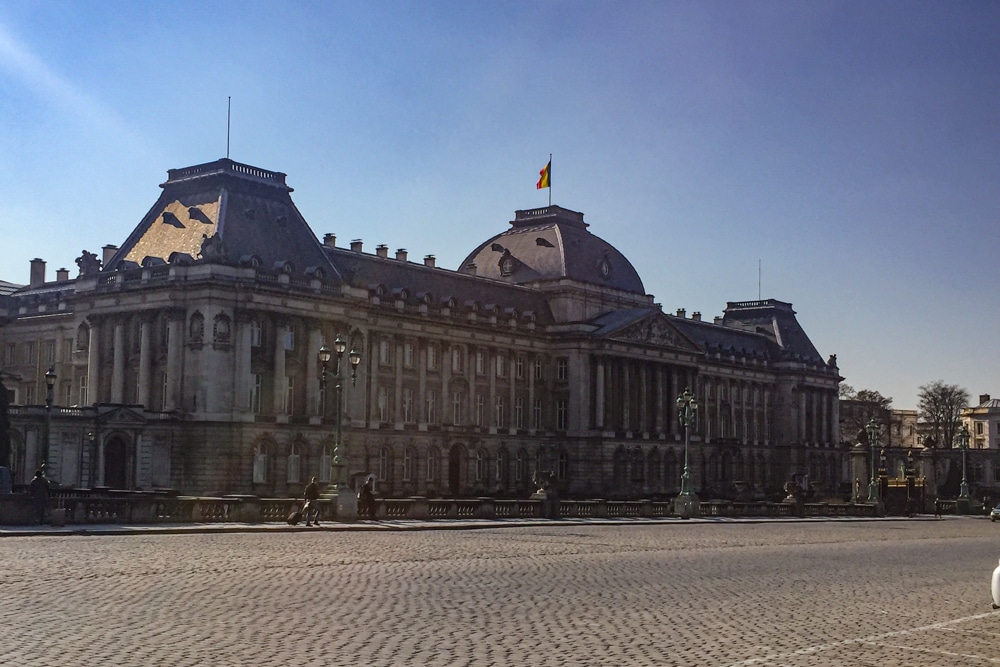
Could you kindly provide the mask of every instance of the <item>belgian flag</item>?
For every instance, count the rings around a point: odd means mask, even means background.
[[[551,166],[551,159],[540,172],[540,177],[536,185],[536,189],[550,188]]]

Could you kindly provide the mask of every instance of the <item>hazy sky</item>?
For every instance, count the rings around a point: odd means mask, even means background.
[[[26,284],[31,257],[46,259],[49,279],[86,250],[123,242],[157,198],[167,170],[211,161],[227,155],[227,97],[232,96],[231,158],[288,175],[295,202],[317,234],[407,249],[414,260],[433,253],[442,267],[454,268],[481,242],[507,228],[515,210],[546,205],[549,191],[534,189],[539,170],[553,153],[552,203],[583,212],[591,230],[629,257],[663,310],[720,315],[728,302],[770,297],[790,302],[821,355],[836,354],[846,383],[892,396],[896,408],[914,408],[919,385],[938,379],[980,393],[999,395],[1000,249],[996,242],[1000,204],[1000,2],[620,2],[431,2],[87,2],[0,0],[0,279]]]

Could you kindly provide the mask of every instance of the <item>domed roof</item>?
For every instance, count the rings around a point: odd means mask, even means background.
[[[588,224],[583,221],[583,214],[556,206],[548,206],[543,208],[517,211],[510,229],[489,239],[474,250],[460,266],[461,271],[517,284],[565,278],[643,295],[645,291],[640,277],[629,261],[609,243],[587,231]]]

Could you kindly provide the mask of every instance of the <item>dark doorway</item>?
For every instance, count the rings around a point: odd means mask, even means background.
[[[460,494],[461,486],[461,467],[463,455],[463,445],[453,445],[449,451],[448,468],[448,480],[450,493],[454,498]]]
[[[104,486],[114,489],[128,489],[127,472],[127,447],[123,439],[119,437],[113,437],[104,444]]]

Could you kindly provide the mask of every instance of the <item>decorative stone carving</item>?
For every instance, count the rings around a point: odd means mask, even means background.
[[[620,337],[630,340],[668,346],[681,346],[681,341],[676,332],[663,320],[656,318],[651,318],[642,321],[624,330]]]
[[[75,260],[79,268],[79,276],[94,274],[100,272],[102,264],[101,260],[98,259],[96,254],[83,250],[82,255]]]

